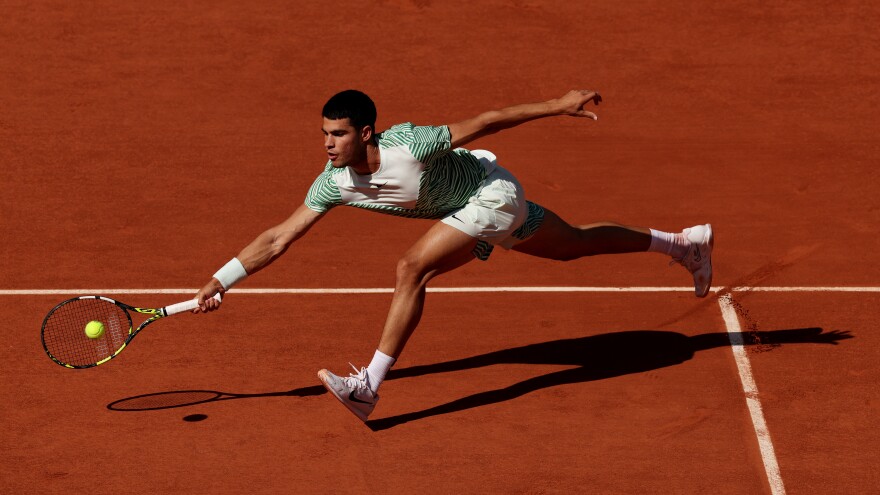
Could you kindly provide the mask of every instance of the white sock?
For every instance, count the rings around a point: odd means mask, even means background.
[[[676,259],[681,259],[686,255],[691,244],[682,233],[678,233],[674,234],[650,229],[652,239],[648,251],[666,254]]]
[[[385,354],[378,350],[376,350],[373,358],[367,369],[367,373],[369,377],[369,384],[372,391],[376,393],[379,387],[384,380],[386,375],[396,361],[395,359]]]

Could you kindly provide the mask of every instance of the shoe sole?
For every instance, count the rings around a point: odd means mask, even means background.
[[[362,421],[366,422],[368,416],[361,411],[350,404],[347,399],[339,395],[337,391],[327,382],[327,374],[330,373],[327,369],[323,369],[318,372],[318,377],[321,381],[323,386],[327,390],[341,403],[350,411]]]
[[[697,297],[703,298],[707,296],[711,289],[713,277],[712,256],[714,248],[714,233],[711,224],[706,224],[707,229],[703,241],[708,237],[709,252],[706,256],[708,259],[708,281],[705,292],[700,293],[695,293]]]

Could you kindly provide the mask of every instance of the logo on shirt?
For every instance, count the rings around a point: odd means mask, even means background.
[[[380,184],[376,184],[370,183],[370,186],[371,188],[380,189],[387,184],[387,180],[385,183]]]

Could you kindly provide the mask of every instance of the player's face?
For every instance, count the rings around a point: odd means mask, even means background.
[[[333,167],[338,168],[354,165],[366,160],[366,145],[372,134],[372,130],[369,126],[359,129],[352,126],[348,118],[333,120],[324,118],[322,129],[324,136],[324,146]]]

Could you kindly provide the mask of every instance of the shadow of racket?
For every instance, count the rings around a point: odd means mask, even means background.
[[[250,394],[238,394],[207,390],[186,390],[161,392],[146,394],[119,399],[107,405],[107,409],[115,411],[146,411],[179,408],[208,403],[227,400],[269,397],[306,397],[320,395],[326,393],[326,389],[320,385],[304,387],[282,392],[274,392]]]

